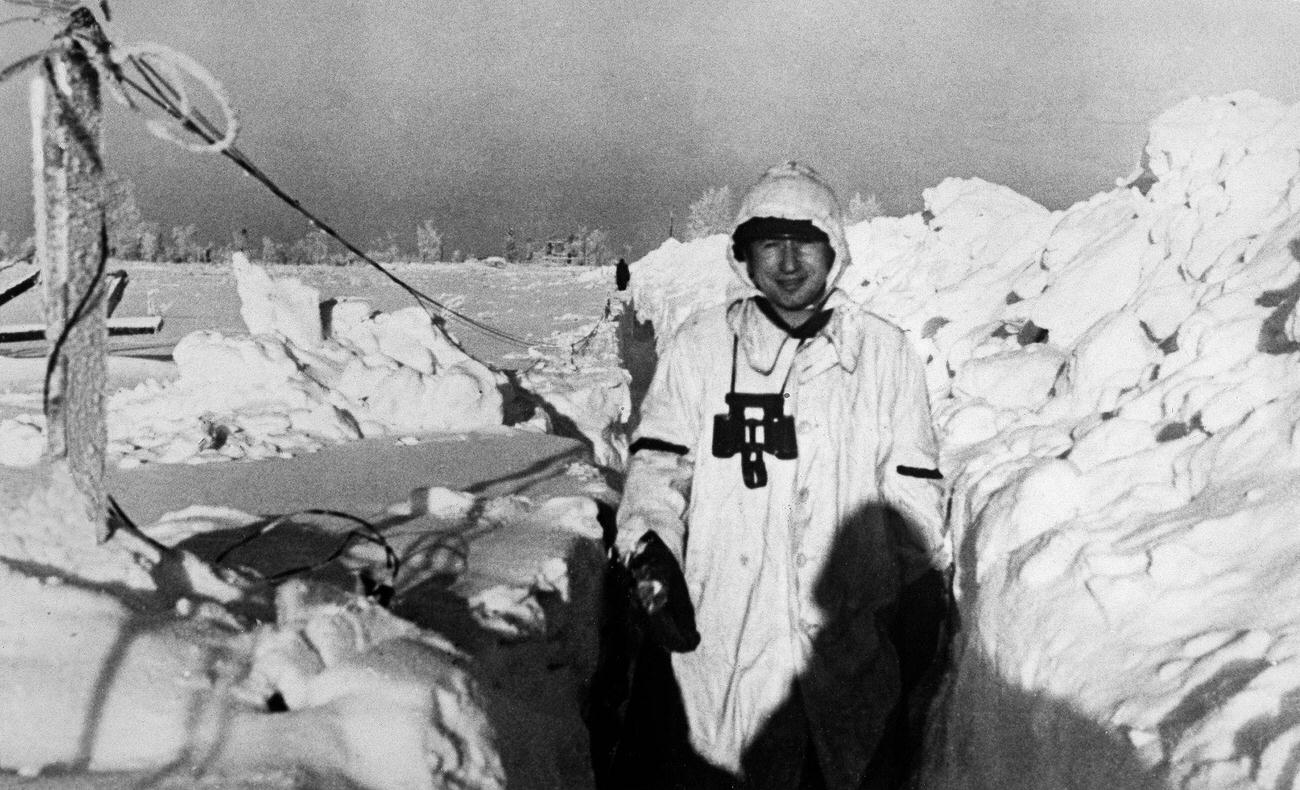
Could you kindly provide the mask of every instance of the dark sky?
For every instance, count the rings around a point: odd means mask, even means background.
[[[447,233],[449,247],[485,255],[500,253],[506,228],[557,233],[579,224],[603,228],[639,256],[663,240],[671,210],[682,224],[689,203],[710,185],[743,190],[766,165],[787,158],[802,158],[824,171],[846,199],[854,192],[877,193],[891,214],[917,210],[923,189],[950,175],[984,177],[1059,209],[1108,187],[1137,161],[1150,118],[1186,97],[1250,88],[1288,103],[1300,102],[1300,1],[1122,0],[933,0],[766,3],[687,0],[647,3],[550,0],[507,2],[417,0],[116,0],[111,34],[119,43],[157,41],[191,54],[223,81],[244,121],[239,147],[301,200],[363,245],[391,229],[413,248],[415,224],[429,217]],[[165,226],[193,223],[212,241],[225,242],[236,227],[286,240],[302,235],[303,222],[221,158],[187,153],[144,134],[140,121],[115,108],[108,117],[109,167],[133,179],[145,214]],[[25,78],[0,86],[5,134],[0,136],[0,228],[21,236],[30,232],[30,161]],[[39,47],[52,32],[33,23],[0,26],[0,60],[7,62]],[[26,9],[0,2],[0,11],[17,16]]]

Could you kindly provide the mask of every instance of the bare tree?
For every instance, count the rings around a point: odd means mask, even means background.
[[[264,263],[283,263],[283,247],[268,236],[263,236],[262,243],[261,261]]]
[[[690,241],[728,231],[734,219],[735,211],[730,186],[706,189],[699,199],[691,204],[686,231],[686,240]]]
[[[607,265],[614,257],[609,245],[609,234],[602,229],[593,229],[586,234],[583,247],[583,265]]]
[[[171,258],[173,262],[199,261],[202,252],[195,240],[197,233],[197,227],[191,224],[184,226],[173,226],[171,233]]]
[[[845,215],[845,224],[854,224],[872,219],[883,214],[883,209],[880,201],[876,195],[872,194],[864,199],[860,192],[855,192],[848,204]]]
[[[330,263],[329,238],[325,232],[315,225],[310,224],[303,238],[294,243],[288,254],[288,263],[300,265],[324,265]]]
[[[427,219],[416,227],[417,250],[419,259],[425,262],[438,262],[443,260],[444,236],[442,232],[436,229],[432,219]]]
[[[140,259],[146,261],[156,261],[160,259],[161,235],[160,226],[155,222],[142,222],[139,228],[138,251]]]
[[[509,262],[513,263],[519,261],[519,250],[518,245],[513,228],[508,228],[503,247],[503,257]]]
[[[106,215],[109,256],[120,259],[141,259],[141,240],[144,221],[136,199],[134,185],[128,178],[110,174],[105,183],[106,201]]]

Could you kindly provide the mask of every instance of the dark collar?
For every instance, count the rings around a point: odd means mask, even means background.
[[[814,337],[827,325],[833,313],[833,309],[821,311],[813,315],[797,327],[792,327],[778,314],[776,310],[766,298],[761,296],[755,296],[754,300],[757,306],[766,318],[793,338],[801,340]]]

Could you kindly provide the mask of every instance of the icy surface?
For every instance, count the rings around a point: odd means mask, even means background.
[[[949,179],[925,192],[926,213],[897,218],[883,217],[847,229],[854,262],[841,281],[859,303],[903,326],[924,358],[951,494],[951,525],[960,554],[956,585],[963,629],[956,640],[953,673],[932,719],[924,788],[1293,787],[1300,770],[1300,575],[1294,572],[1300,553],[1300,358],[1295,307],[1300,290],[1300,111],[1248,92],[1183,102],[1153,121],[1142,170],[1116,188],[1054,213],[1005,188],[975,179]],[[684,245],[671,242],[632,266],[636,309],[665,339],[693,309],[722,301],[728,268],[721,264],[722,236]]]

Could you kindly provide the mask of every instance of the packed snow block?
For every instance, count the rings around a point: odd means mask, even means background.
[[[1075,206],[1062,217],[1044,251],[1042,264],[1050,273],[1050,283],[1041,294],[1011,306],[1007,314],[1022,316],[1049,330],[1054,343],[1069,348],[1094,323],[1099,315],[1121,309],[1132,299],[1142,281],[1143,263],[1149,251],[1149,226],[1136,204],[1140,199],[1132,191],[1123,191]]]
[[[945,441],[945,447],[951,454],[994,438],[1006,427],[1014,421],[1017,415],[1014,411],[997,409],[983,400],[964,401],[959,406],[953,401],[943,404],[934,414],[936,426],[941,430]]]
[[[975,554],[979,558],[975,579],[982,580],[990,568],[1005,559],[1009,553],[1049,532],[1058,525],[1078,515],[1085,505],[1084,496],[1085,487],[1080,484],[1081,472],[1070,462],[1052,460],[1027,470],[1016,482],[1001,489],[989,502],[987,512],[997,516],[999,529],[979,531]]]
[[[217,332],[202,330],[185,335],[174,347],[172,355],[178,367],[180,380],[190,387],[213,391],[205,405],[213,411],[230,410],[250,399],[286,399],[291,407],[300,407],[322,396],[326,390],[315,382],[299,376],[299,365],[283,342],[270,335],[238,337],[226,337]]]
[[[1072,349],[1055,385],[1055,392],[1061,404],[1071,403],[1076,415],[1113,410],[1124,392],[1135,389],[1150,377],[1155,365],[1164,357],[1147,335],[1136,315],[1124,310],[1104,315],[1090,326]]]
[[[1247,90],[1221,97],[1189,99],[1162,115],[1152,126],[1146,153],[1152,171],[1158,180],[1148,196],[1152,202],[1172,209],[1154,236],[1179,255],[1181,268],[1191,278],[1217,282],[1237,270],[1253,248],[1253,236],[1285,219],[1294,212],[1295,175],[1300,166],[1300,156],[1295,143],[1300,137],[1300,112]]]
[[[1151,425],[1143,421],[1119,418],[1101,421],[1082,433],[1076,440],[1069,454],[1069,460],[1084,472],[1089,471],[1104,463],[1149,449],[1156,444],[1156,438]]]
[[[1220,431],[1179,462],[1175,470],[1183,487],[1196,493],[1216,482],[1224,484],[1257,476],[1293,472],[1300,461],[1300,396],[1293,384],[1290,395],[1269,402],[1255,409],[1244,419],[1229,430]]]
[[[929,224],[939,245],[949,248],[963,261],[961,266],[932,267],[927,273],[930,283],[938,290],[951,287],[974,274],[994,269],[1001,278],[1006,278],[1037,262],[1058,218],[1046,208],[1006,187],[975,178],[963,179],[949,178],[922,193],[926,208],[932,216]]]
[[[1174,282],[1160,283],[1155,277],[1142,285],[1127,307],[1135,314],[1152,337],[1159,341],[1177,340],[1176,334],[1182,323],[1197,310],[1197,287],[1178,279]]]
[[[274,279],[263,268],[251,264],[243,252],[234,252],[232,261],[237,289],[241,303],[240,315],[252,335],[278,334],[304,350],[313,348],[323,340],[319,290],[305,284],[297,278]]]
[[[1045,403],[1067,356],[1055,347],[1044,344],[1033,344],[1022,348],[1000,352],[970,360],[960,367],[952,383],[952,393],[959,398],[978,398],[998,408],[1017,409],[1033,409]]]

